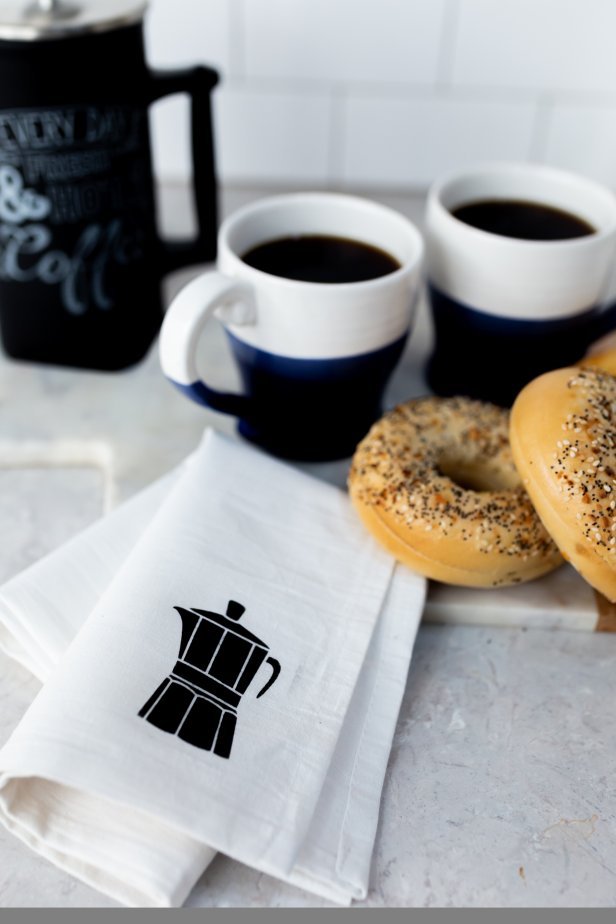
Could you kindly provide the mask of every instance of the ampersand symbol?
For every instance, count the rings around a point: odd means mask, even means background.
[[[28,220],[39,220],[46,217],[50,212],[51,204],[48,198],[24,187],[23,179],[19,170],[13,166],[5,165],[0,167],[0,220],[14,224],[19,224]]]

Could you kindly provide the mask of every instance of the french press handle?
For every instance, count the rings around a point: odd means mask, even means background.
[[[150,91],[149,102],[153,103],[163,97],[186,92],[191,98],[191,148],[193,171],[193,192],[197,222],[197,235],[194,239],[171,241],[161,241],[163,256],[162,275],[187,265],[213,261],[216,257],[218,218],[217,185],[216,178],[212,118],[211,93],[219,79],[216,71],[206,66],[200,65],[195,67],[169,70],[150,70]]]

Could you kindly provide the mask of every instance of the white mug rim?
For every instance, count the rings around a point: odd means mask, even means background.
[[[438,178],[429,189],[427,203],[428,207],[437,209],[441,219],[476,241],[488,241],[494,246],[513,248],[524,250],[582,249],[595,246],[601,241],[616,233],[616,195],[606,186],[579,173],[543,164],[508,161],[490,161],[458,169]],[[613,214],[611,223],[604,227],[595,229],[592,233],[575,238],[565,238],[554,240],[532,240],[510,237],[474,227],[453,215],[449,207],[443,203],[443,195],[451,185],[465,180],[500,175],[508,176],[529,176],[574,183],[580,188],[587,189],[611,206]],[[557,208],[563,208],[547,197],[544,203]],[[574,213],[572,208],[566,208],[570,213]]]
[[[369,198],[342,193],[311,191],[305,192],[284,193],[261,198],[237,209],[222,222],[218,234],[218,252],[217,265],[221,264],[221,257],[227,264],[224,273],[229,273],[228,265],[241,267],[242,279],[253,280],[258,285],[259,280],[284,288],[305,288],[315,291],[339,292],[378,289],[389,286],[403,277],[415,272],[423,260],[425,247],[423,237],[415,224],[402,213]],[[340,207],[357,206],[377,212],[403,230],[411,241],[412,255],[396,269],[384,275],[366,280],[340,283],[318,282],[293,279],[268,273],[247,264],[230,245],[229,238],[241,223],[275,205],[298,205],[319,202],[329,205],[333,204]],[[352,239],[362,243],[367,243],[358,235]]]

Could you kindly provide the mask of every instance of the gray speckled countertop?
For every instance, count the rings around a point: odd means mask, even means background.
[[[372,885],[366,906],[616,906],[616,636],[558,630],[423,625],[420,630],[387,774],[373,866]],[[206,421],[230,433],[233,421],[205,412],[181,398],[160,378],[155,352],[137,369],[111,376],[11,363],[0,356],[0,581],[18,571],[177,462],[195,446]],[[0,906],[112,906],[110,900],[52,866],[0,828]],[[322,906],[324,901],[218,856],[190,896],[190,906]],[[21,668],[0,655],[0,741],[4,741],[35,694],[38,684]],[[422,389],[419,368],[431,334],[421,311],[417,327],[389,393],[395,400]],[[206,358],[213,380],[231,385],[231,373],[222,340],[213,335]],[[167,190],[165,224],[180,232],[186,224],[183,190]],[[422,211],[422,200],[378,196],[418,220]],[[264,191],[228,191],[222,203],[225,213]],[[346,465],[313,467],[317,474],[342,484]],[[187,277],[181,273],[169,281],[168,294]]]

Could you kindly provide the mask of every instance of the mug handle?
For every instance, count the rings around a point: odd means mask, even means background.
[[[249,417],[250,399],[246,395],[221,392],[207,385],[200,379],[196,361],[197,347],[207,321],[213,315],[222,322],[240,325],[256,324],[256,308],[253,292],[250,286],[214,270],[200,275],[185,286],[172,301],[165,315],[160,333],[159,350],[160,361],[163,373],[181,392],[195,402],[220,412],[243,418]]]
[[[150,83],[149,104],[166,96],[181,93],[188,93],[191,100],[191,151],[193,171],[193,192],[198,229],[196,238],[176,241],[160,241],[163,253],[161,276],[186,265],[209,262],[215,259],[217,247],[218,208],[211,105],[211,92],[218,82],[218,73],[211,68],[201,65],[195,67],[169,70],[149,70]]]

